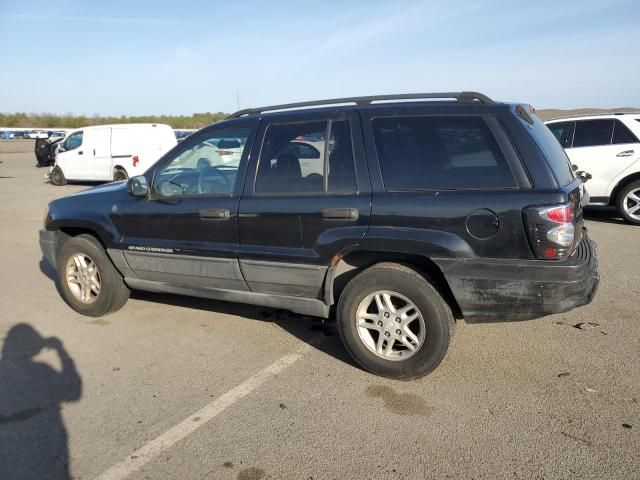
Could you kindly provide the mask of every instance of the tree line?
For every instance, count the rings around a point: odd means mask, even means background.
[[[96,125],[128,123],[158,123],[167,124],[176,129],[198,129],[224,119],[228,114],[221,112],[196,113],[190,116],[178,115],[113,116],[102,116],[98,115],[88,116],[67,114],[67,115],[23,113],[0,113],[0,127],[35,128],[77,128]]]

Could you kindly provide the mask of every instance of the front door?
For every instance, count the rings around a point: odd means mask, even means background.
[[[370,185],[363,149],[359,118],[356,113],[335,111],[321,114],[304,112],[287,114],[285,122],[281,117],[273,117],[263,121],[252,152],[252,159],[240,208],[239,221],[240,243],[238,254],[241,268],[251,291],[322,299],[322,285],[330,261],[362,240],[369,222],[370,212]]]
[[[80,179],[85,179],[86,169],[86,159],[84,153],[84,131],[80,130],[71,134],[59,145],[56,157],[56,163],[62,170],[66,178],[71,180]]]
[[[247,286],[242,277],[236,255],[238,244],[238,206],[244,180],[248,152],[253,136],[256,119],[247,119],[234,122],[233,126],[220,127],[212,126],[189,138],[169,155],[162,158],[147,179],[151,187],[150,197],[143,199],[126,198],[113,220],[122,234],[122,246],[127,263],[139,279],[185,286],[246,290]],[[226,161],[226,148],[221,148],[219,144],[234,146],[238,154],[233,161]]]

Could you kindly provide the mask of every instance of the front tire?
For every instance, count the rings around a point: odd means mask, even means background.
[[[618,194],[616,200],[616,206],[618,212],[626,222],[632,225],[640,225],[640,180],[627,184]]]
[[[68,240],[62,247],[58,256],[56,281],[58,289],[66,303],[76,311],[84,315],[98,317],[118,310],[126,303],[130,292],[121,275],[115,268],[99,242],[92,235],[79,235]]]
[[[357,363],[365,369],[374,374],[395,379],[404,380],[419,378],[433,371],[442,361],[449,347],[454,329],[454,319],[450,308],[437,291],[423,276],[409,267],[392,263],[381,263],[369,268],[352,279],[341,294],[337,310],[338,318],[338,330],[346,349]]]
[[[62,171],[59,166],[57,166],[52,169],[50,177],[51,182],[53,185],[60,186],[66,185],[67,181]]]

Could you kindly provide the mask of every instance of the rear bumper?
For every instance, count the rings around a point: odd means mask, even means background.
[[[583,239],[575,253],[565,261],[555,262],[532,260],[521,260],[473,259],[437,261],[467,322],[495,322],[534,319],[549,314],[565,312],[579,306],[590,303],[596,292],[599,282],[598,267],[594,243],[587,236],[585,231]]]
[[[56,268],[55,249],[55,236],[56,232],[42,229],[39,232],[39,241],[42,252],[44,257],[47,261],[52,267]]]

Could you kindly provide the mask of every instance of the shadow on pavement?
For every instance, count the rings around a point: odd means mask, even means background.
[[[197,309],[223,314],[239,316],[257,321],[272,322],[287,332],[303,342],[311,344],[315,348],[351,366],[359,368],[344,349],[338,333],[334,319],[323,319],[296,314],[283,310],[257,306],[168,294],[163,294],[139,291],[133,291],[131,295],[132,298],[151,302]],[[318,342],[318,335],[322,336],[322,341]]]
[[[622,225],[626,225],[626,224],[619,215],[614,207],[588,207],[584,209],[584,217],[587,221],[591,221],[603,223],[615,224]]]
[[[29,324],[18,324],[9,331],[2,347],[0,362],[0,477],[14,480],[25,479],[70,479],[67,433],[61,415],[62,403],[80,400],[82,388],[81,380],[74,363],[57,337],[44,338]],[[47,364],[33,359],[44,349],[52,349],[57,355],[62,367],[60,373]]]

